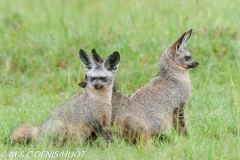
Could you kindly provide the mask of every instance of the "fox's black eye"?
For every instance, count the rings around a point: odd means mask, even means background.
[[[191,56],[186,56],[184,57],[185,61],[189,61],[191,58]]]
[[[99,77],[99,79],[105,82],[107,81],[107,78],[105,77]]]
[[[90,81],[92,82],[97,78],[94,77],[90,77]]]

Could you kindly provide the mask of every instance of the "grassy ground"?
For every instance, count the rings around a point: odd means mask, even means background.
[[[240,73],[240,35],[239,31],[240,25],[240,3],[235,1],[221,0],[223,1],[193,0],[182,1],[176,0],[126,1],[128,0],[118,1],[105,0],[100,2],[96,0],[69,1],[65,0],[51,2],[46,0],[38,1],[25,0],[19,1],[0,0],[0,126],[0,159],[4,159],[5,152],[17,151],[26,153],[30,151],[87,151],[82,159],[240,159]],[[192,92],[186,110],[186,118],[189,137],[182,137],[175,134],[170,135],[170,141],[163,141],[156,144],[150,141],[143,145],[134,146],[119,140],[109,146],[99,141],[90,146],[79,147],[69,146],[61,148],[53,147],[46,144],[32,144],[28,146],[10,146],[9,136],[13,128],[24,121],[34,124],[41,124],[54,106],[81,90],[78,86],[78,82],[83,79],[84,71],[78,56],[78,50],[82,48],[89,52],[94,48],[104,57],[116,50],[121,53],[121,65],[117,73],[120,91],[127,95],[131,95],[135,90],[146,83],[158,73],[158,61],[165,48],[180,35],[191,28],[195,31],[188,43],[188,47],[194,59],[201,63],[196,69],[190,70]],[[42,159],[33,155],[29,158]],[[54,159],[62,159],[61,156]]]

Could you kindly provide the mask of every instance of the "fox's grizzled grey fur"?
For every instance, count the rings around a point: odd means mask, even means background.
[[[160,58],[159,67],[160,67],[158,76],[154,78],[151,82],[138,90],[129,98],[116,91],[116,84],[113,88],[112,105],[113,109],[112,116],[112,124],[116,124],[117,127],[124,129],[125,135],[130,134],[130,136],[140,135],[141,136],[149,136],[167,132],[172,126],[176,129],[180,130],[180,132],[186,134],[186,130],[184,116],[184,107],[189,97],[191,89],[188,69],[198,66],[198,62],[192,60],[190,53],[186,48],[186,44],[192,32],[192,29],[181,36],[167,48]],[[97,61],[102,58],[93,54],[93,58]],[[84,79],[79,85],[85,88]]]
[[[190,95],[191,89],[190,80],[189,76],[188,69],[197,67],[199,63],[192,59],[190,53],[186,47],[186,44],[191,35],[192,29],[182,35],[165,50],[160,59],[159,64],[160,69],[159,70],[158,76],[152,79],[150,83],[137,90],[131,97],[131,100],[137,102],[147,110],[148,114],[152,115],[152,119],[155,123],[155,125],[149,128],[153,128],[159,132],[166,132],[173,126],[181,132],[186,134],[186,130],[184,116],[184,108]]]
[[[124,137],[128,140],[134,140],[134,142],[139,135],[146,136],[147,136],[147,132],[145,132],[149,130],[149,124],[152,123],[151,118],[148,116],[152,116],[145,113],[148,111],[143,107],[141,106],[137,103],[133,101],[131,101],[129,97],[125,96],[119,92],[117,90],[117,86],[116,79],[113,87],[112,98],[112,120],[111,122],[112,126],[116,126],[117,130],[121,133],[122,132]],[[103,61],[99,55],[95,52],[92,52],[92,56],[94,61],[98,63],[103,63]],[[85,77],[83,81],[79,83],[79,87],[85,88],[87,85],[87,80],[88,78],[86,74]]]
[[[33,126],[29,124],[23,124],[14,130],[11,136],[11,140],[14,144],[16,142],[20,143],[25,140],[33,138],[37,140],[40,140],[46,137],[49,139],[53,139],[54,145],[63,145],[66,141],[69,136],[71,143],[84,142],[94,137],[95,138],[100,134],[105,136],[106,140],[111,140],[111,134],[110,127],[112,111],[112,107],[111,103],[113,86],[114,85],[115,73],[120,60],[120,56],[118,52],[115,52],[108,56],[104,62],[100,63],[95,62],[84,50],[80,50],[80,58],[85,68],[87,77],[86,82],[87,84],[84,92],[76,94],[68,100],[63,103],[59,105],[53,110],[45,121],[41,126]]]

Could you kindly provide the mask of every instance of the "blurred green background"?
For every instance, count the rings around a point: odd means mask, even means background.
[[[41,124],[55,106],[81,90],[77,84],[84,78],[84,70],[79,58],[78,52],[80,48],[90,53],[93,48],[104,58],[114,51],[119,51],[121,55],[121,64],[117,72],[119,90],[126,95],[130,95],[157,75],[159,58],[165,49],[178,37],[187,30],[193,28],[193,34],[189,41],[187,46],[191,53],[193,58],[200,63],[198,67],[189,71],[191,76],[192,92],[186,110],[187,129],[190,137],[182,137],[176,134],[170,135],[171,142],[162,141],[157,144],[150,143],[134,146],[120,140],[109,146],[102,145],[97,142],[92,146],[85,146],[86,154],[85,159],[240,159],[240,102],[239,98],[240,86],[240,76],[239,72],[240,66],[240,36],[239,32],[240,24],[240,1],[229,1],[189,0],[183,1],[177,0],[121,1],[101,0],[68,0],[55,1],[43,0],[39,1],[27,0],[16,1],[0,0],[0,136],[0,156],[2,151],[56,150],[57,149],[48,145],[10,146],[9,136],[13,128],[24,121],[34,124]],[[77,150],[73,147],[57,148],[63,151],[68,149]]]

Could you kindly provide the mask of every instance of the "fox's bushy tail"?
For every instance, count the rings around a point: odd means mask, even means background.
[[[10,139],[12,144],[16,144],[17,142],[17,144],[28,143],[33,139],[35,139],[36,140],[40,130],[40,126],[38,125],[34,125],[36,126],[26,123],[22,124],[21,124],[16,128],[14,129],[10,137]]]

